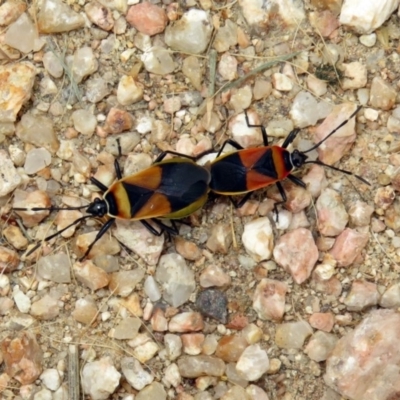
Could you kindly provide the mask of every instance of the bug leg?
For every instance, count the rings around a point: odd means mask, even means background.
[[[168,234],[177,235],[179,234],[179,231],[174,220],[170,220],[172,226],[169,226],[165,224],[161,221],[157,219],[152,219],[152,221],[158,225],[161,229],[163,231],[167,232]]]
[[[108,187],[107,187],[95,178],[91,176],[90,181],[102,191],[104,192],[108,190]]]
[[[282,198],[282,201],[277,202],[274,204],[274,208],[273,210],[276,216],[276,221],[279,222],[279,219],[278,206],[283,204],[286,203],[287,199],[286,193],[283,187],[280,182],[277,182],[276,184],[278,188],[280,194]]]
[[[82,261],[89,253],[94,245],[107,231],[112,225],[114,223],[115,219],[116,218],[111,218],[113,219],[110,219],[102,226],[100,230],[97,234],[94,240],[88,247],[86,251],[79,261]]]
[[[249,118],[248,117],[247,110],[245,110],[245,116],[246,122],[248,127],[253,128],[260,128],[262,134],[264,146],[268,146],[268,134],[267,134],[265,126],[261,125],[256,125],[250,124]]]
[[[140,220],[140,221],[145,228],[149,230],[153,235],[157,236],[161,236],[163,232],[163,230],[159,231],[156,230],[148,221],[144,220]]]
[[[293,129],[288,135],[285,140],[281,147],[284,148],[286,148],[293,142],[297,135],[300,131],[300,129]]]
[[[291,174],[287,175],[288,179],[292,181],[293,183],[306,189],[307,186],[306,185],[301,179]]]
[[[236,203],[230,196],[230,199],[235,208],[241,208],[247,201],[251,196],[254,193],[250,192],[248,193],[246,193],[243,198],[242,198]]]
[[[118,158],[116,158],[114,162],[114,166],[116,173],[117,178],[118,180],[122,179],[122,175],[121,168],[118,161]],[[120,141],[118,137],[116,140],[118,148],[118,157],[121,157],[122,155],[122,151]]]
[[[243,150],[243,147],[235,141],[231,139],[227,139],[223,144],[220,149],[218,153],[216,158],[218,158],[220,156],[224,149],[227,144],[229,144],[238,150]]]

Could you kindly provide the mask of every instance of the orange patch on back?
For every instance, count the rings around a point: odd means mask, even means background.
[[[132,219],[138,219],[155,218],[164,216],[171,213],[171,207],[167,197],[165,195],[158,193],[154,193],[146,203],[136,214],[132,216]]]
[[[244,167],[248,169],[251,169],[254,165],[271,147],[267,146],[268,147],[253,148],[239,151],[239,155],[240,159]]]
[[[277,182],[277,179],[275,179],[266,175],[261,174],[254,170],[251,170],[247,172],[246,177],[246,183],[248,191],[251,191],[263,188]]]
[[[121,181],[125,182],[129,184],[145,188],[154,191],[160,187],[162,176],[162,169],[158,166],[152,166],[131,176],[122,179]]]

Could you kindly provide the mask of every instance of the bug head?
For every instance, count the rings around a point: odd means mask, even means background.
[[[308,156],[302,152],[296,149],[291,154],[291,161],[292,165],[296,168],[300,168],[305,163],[308,158]]]
[[[90,214],[95,217],[102,217],[107,214],[108,211],[107,202],[99,198],[96,198],[87,208],[86,212]]]

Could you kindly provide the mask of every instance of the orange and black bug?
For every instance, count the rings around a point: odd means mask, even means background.
[[[357,114],[362,107],[358,107],[355,112],[338,126],[319,142],[305,151],[295,150],[291,152],[286,149],[293,142],[300,130],[295,129],[289,133],[282,146],[269,145],[265,127],[261,125],[251,125],[245,111],[246,122],[249,127],[261,128],[264,147],[244,149],[236,142],[230,139],[225,141],[217,155],[216,159],[212,161],[210,167],[211,173],[210,190],[215,193],[228,196],[244,194],[243,198],[237,203],[231,199],[235,207],[241,207],[248,199],[253,191],[276,184],[282,198],[281,202],[275,203],[274,210],[277,215],[277,206],[286,202],[287,197],[283,187],[280,182],[287,178],[297,185],[306,188],[305,183],[299,178],[291,174],[292,171],[308,163],[318,164],[349,175],[353,175],[364,183],[369,184],[365,179],[348,171],[325,164],[318,160],[312,161],[307,161],[308,157],[306,153],[310,152],[318,147]],[[221,155],[224,148],[228,143],[238,150]]]
[[[40,211],[47,210],[52,211],[86,209],[87,214],[56,233],[45,238],[44,241],[51,240],[72,226],[88,218],[100,218],[105,216],[109,218],[99,231],[94,240],[89,246],[82,259],[88,255],[95,242],[99,240],[112,225],[116,219],[138,220],[153,234],[159,236],[165,231],[174,234],[178,233],[177,227],[172,220],[186,217],[203,206],[207,199],[209,189],[210,173],[206,168],[200,166],[195,163],[196,158],[170,151],[166,151],[160,154],[152,166],[131,176],[123,177],[117,159],[115,163],[116,174],[118,180],[108,188],[92,176],[91,182],[104,192],[103,198],[96,198],[93,202],[86,206],[60,208],[56,207],[42,208],[38,207],[29,209],[25,208],[14,208],[15,211]],[[178,157],[162,161],[167,154],[172,154]],[[164,224],[159,218],[171,220],[171,226]],[[39,247],[40,242],[26,254],[29,255]],[[154,222],[161,230],[155,229],[148,221]]]

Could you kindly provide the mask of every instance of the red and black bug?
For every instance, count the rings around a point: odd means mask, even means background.
[[[287,197],[281,181],[287,178],[297,185],[306,188],[306,184],[302,180],[291,173],[305,164],[311,163],[321,165],[349,175],[353,175],[364,183],[369,184],[365,179],[349,171],[325,164],[318,160],[308,160],[307,154],[318,147],[357,114],[362,107],[358,107],[350,116],[329,133],[326,137],[310,148],[304,151],[295,150],[291,152],[286,149],[295,139],[301,129],[295,129],[291,131],[281,146],[269,145],[268,136],[264,125],[251,125],[246,111],[245,114],[246,122],[249,127],[261,129],[264,147],[244,149],[236,142],[230,139],[224,142],[215,160],[212,161],[210,167],[211,173],[210,190],[217,194],[230,196],[244,194],[243,198],[237,203],[231,199],[235,207],[241,207],[248,199],[253,191],[276,184],[283,201],[275,203],[274,209],[277,214],[277,206],[286,202]],[[227,143],[231,145],[238,150],[221,155]]]

